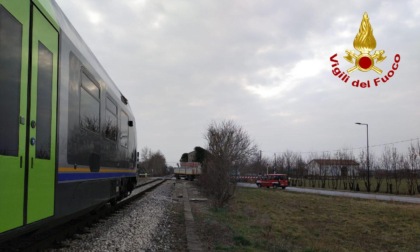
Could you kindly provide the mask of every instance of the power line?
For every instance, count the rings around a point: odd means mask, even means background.
[[[351,151],[364,149],[368,148],[365,146],[364,147],[352,148],[342,148],[333,150],[315,151],[300,151],[294,152],[296,151],[292,151],[290,152],[301,154],[309,154],[328,153],[332,153],[340,151]],[[405,140],[401,140],[393,142],[385,143],[381,144],[369,145],[369,148],[373,148],[391,145],[409,142],[418,141],[420,140],[420,137],[416,137],[418,138],[407,139]],[[268,151],[264,151],[262,150],[263,153],[278,154],[283,154],[289,152],[287,151],[278,152]]]

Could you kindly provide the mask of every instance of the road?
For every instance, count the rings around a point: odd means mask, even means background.
[[[387,195],[371,193],[372,194],[364,193],[336,191],[316,189],[303,188],[293,187],[287,187],[286,190],[288,191],[295,192],[308,193],[326,195],[333,196],[348,197],[365,199],[369,199],[385,201],[403,202],[407,203],[420,204],[420,198],[418,197],[403,196]],[[256,184],[244,183],[239,183],[236,185],[243,187],[257,188]],[[280,190],[282,189],[277,189]]]

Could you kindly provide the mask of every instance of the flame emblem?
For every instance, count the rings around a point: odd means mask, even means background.
[[[362,21],[360,25],[359,31],[355,38],[353,42],[354,47],[359,53],[357,56],[354,51],[346,50],[347,55],[343,57],[351,63],[354,63],[355,65],[347,70],[349,74],[357,69],[361,71],[366,72],[372,70],[380,74],[382,73],[382,70],[375,66],[375,63],[379,63],[386,59],[386,56],[384,56],[385,50],[376,50],[372,56],[370,52],[376,48],[376,42],[375,38],[373,34],[373,30],[369,21],[368,13],[367,15],[366,11],[363,16]]]

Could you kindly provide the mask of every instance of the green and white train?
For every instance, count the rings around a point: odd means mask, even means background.
[[[135,121],[127,100],[122,94],[57,5],[54,0],[0,0],[0,242],[25,232],[36,229],[91,210],[108,202],[115,202],[128,195],[136,183],[136,166],[137,158]]]

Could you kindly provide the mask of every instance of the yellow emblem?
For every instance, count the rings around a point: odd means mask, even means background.
[[[382,70],[375,66],[375,63],[379,63],[386,59],[386,56],[384,56],[385,50],[376,50],[372,56],[370,53],[371,51],[376,48],[376,41],[373,35],[373,30],[369,21],[368,15],[365,11],[362,21],[360,25],[359,31],[354,40],[353,43],[354,48],[360,52],[357,56],[354,51],[346,50],[347,55],[343,57],[351,63],[353,63],[356,65],[346,70],[349,74],[357,69],[361,71],[366,72],[372,70],[380,74],[382,73]]]

